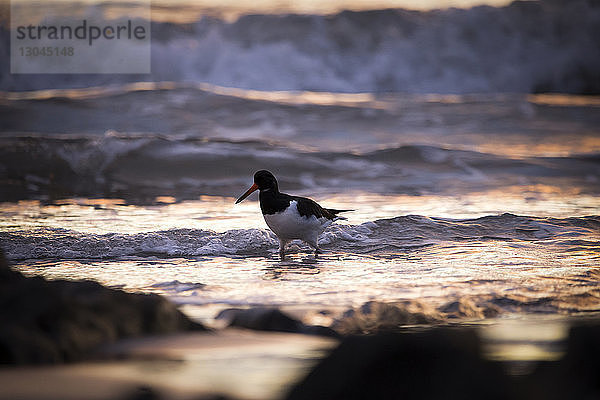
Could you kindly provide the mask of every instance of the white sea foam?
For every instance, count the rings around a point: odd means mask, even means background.
[[[359,254],[371,254],[387,256],[427,246],[455,242],[474,242],[494,240],[512,242],[530,242],[543,240],[550,246],[556,246],[557,250],[566,251],[573,247],[587,246],[588,250],[600,251],[600,244],[597,240],[597,235],[600,230],[600,217],[569,218],[565,219],[524,217],[508,214],[475,219],[457,220],[411,216],[406,216],[374,221],[358,225],[332,225],[320,236],[320,245],[327,249]],[[132,234],[86,234],[70,230],[46,228],[29,231],[0,232],[0,240],[8,258],[16,260],[31,259],[115,259],[126,257],[184,257],[257,255],[268,256],[275,255],[279,243],[271,231],[260,229],[236,229],[221,233],[196,229],[178,229]]]
[[[597,49],[597,39],[600,35],[600,9],[594,1],[519,1],[503,8],[481,7],[420,12],[400,10],[345,12],[331,16],[309,15],[246,15],[233,23],[206,17],[194,24],[185,25],[154,23],[152,29],[152,80],[207,82],[224,86],[265,90],[308,90],[342,92],[376,92],[447,93],[551,91],[584,93],[599,92],[600,53]],[[85,78],[52,76],[36,77],[1,74],[0,87],[26,89],[90,84],[90,76]],[[107,76],[98,78],[97,84],[135,79],[135,77]]]

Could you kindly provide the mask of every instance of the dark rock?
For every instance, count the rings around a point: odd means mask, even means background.
[[[2,250],[0,248],[0,283],[5,283],[17,281],[24,279],[23,275],[15,271],[10,268]]]
[[[141,387],[134,388],[131,392],[126,394],[121,400],[166,400],[172,398],[166,394],[162,394],[154,388],[146,386],[139,386]],[[194,400],[233,400],[235,399],[219,394],[207,394],[199,397],[195,397]]]
[[[394,305],[381,302],[372,301],[364,304],[357,310],[353,309],[346,312],[342,318],[335,322],[333,328],[341,334],[369,334],[373,333],[398,331],[403,326],[408,325],[431,324],[439,321],[434,316],[428,315],[422,312],[412,312],[402,305]]]
[[[40,277],[27,278],[18,272],[11,269],[1,254],[0,262],[0,364],[29,364],[54,363],[80,360],[97,346],[121,338],[152,334],[162,334],[185,330],[201,330],[206,328],[189,320],[172,303],[157,295],[134,294],[107,288],[95,282],[87,281],[48,281]]]
[[[564,390],[563,398],[600,399],[600,324],[597,323],[594,325],[585,324],[572,327],[569,336],[566,357],[562,360],[560,370],[558,374],[566,377],[571,383],[567,385],[563,385],[560,389]]]
[[[432,328],[421,332],[384,333],[368,336],[349,336],[301,382],[288,395],[287,400],[316,399],[426,399],[508,399],[525,400],[600,399],[600,325],[596,318],[583,323],[578,323],[571,329],[565,356],[560,360],[530,362],[514,361],[495,362],[484,359],[475,330],[464,328]],[[521,364],[527,368],[514,369]]]
[[[136,388],[130,393],[125,396],[123,400],[160,400],[165,398],[159,394],[156,390],[150,387],[146,386],[141,386]]]
[[[286,314],[275,308],[252,308],[250,309],[227,309],[220,312],[216,318],[229,320],[228,326],[257,330],[289,332],[297,332],[301,329],[303,324],[299,321],[290,317]]]
[[[352,336],[345,338],[338,348],[318,365],[305,380],[292,389],[287,398],[289,400],[318,399],[339,400],[368,399],[507,399],[505,378],[499,366],[482,360],[480,356],[479,341],[473,330],[435,329],[429,331],[414,333],[387,333],[370,336]]]
[[[501,308],[493,304],[485,304],[481,306],[477,304],[467,297],[452,301],[441,306],[438,310],[446,319],[462,319],[466,318],[471,319],[479,319],[492,318],[497,316],[502,312]]]
[[[227,309],[222,311],[217,315],[216,319],[221,319],[228,320],[228,326],[255,330],[268,331],[274,331],[296,333],[308,334],[333,337],[338,337],[338,334],[330,328],[321,326],[314,326],[306,325],[275,308],[262,308],[243,309]]]

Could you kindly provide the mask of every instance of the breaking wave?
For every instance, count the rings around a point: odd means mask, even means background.
[[[319,242],[325,250],[382,256],[392,256],[417,249],[440,244],[456,242],[506,241],[525,242],[543,241],[561,251],[569,251],[584,246],[587,251],[600,253],[600,242],[596,239],[600,228],[600,217],[596,216],[563,219],[527,217],[508,214],[459,220],[416,216],[405,216],[368,222],[358,225],[333,225],[323,233]],[[8,258],[15,260],[34,259],[116,259],[126,257],[153,257],[250,256],[276,255],[278,241],[271,231],[259,229],[245,229],[231,230],[221,233],[208,230],[190,229],[177,229],[131,234],[88,234],[65,229],[45,228],[29,231],[0,232],[0,240]]]
[[[569,179],[575,184],[588,185],[586,177],[598,173],[598,159],[595,155],[564,157],[536,157],[518,159],[483,153],[422,145],[408,145],[361,153],[341,151],[317,151],[294,149],[266,141],[233,141],[221,139],[163,137],[159,135],[123,135],[110,133],[97,137],[82,136],[58,137],[24,136],[0,138],[0,186],[5,194],[21,198],[50,193],[59,198],[76,195],[119,197],[136,200],[167,194],[183,198],[195,198],[200,194],[232,195],[246,185],[248,176],[255,170],[270,169],[277,172],[278,177],[288,190],[304,189],[338,191],[342,189],[359,189],[382,193],[440,193],[459,189],[468,191],[485,187],[500,187],[520,183],[526,178],[532,183],[561,178]],[[0,195],[0,200],[13,200]]]
[[[9,91],[97,85],[141,80],[206,82],[224,86],[265,90],[305,90],[339,92],[407,92],[412,93],[537,92],[600,93],[600,53],[597,39],[600,35],[600,8],[596,1],[577,0],[573,1],[518,1],[501,8],[482,6],[469,9],[452,9],[423,12],[402,10],[343,12],[336,15],[246,15],[233,22],[207,17],[190,24],[152,23],[152,75],[87,75],[79,77],[71,75],[10,75],[7,63],[2,63],[4,70],[0,77],[0,89]],[[8,54],[8,48],[0,49],[0,54]],[[8,38],[8,31],[2,29],[1,35]],[[0,41],[5,46],[9,39]]]

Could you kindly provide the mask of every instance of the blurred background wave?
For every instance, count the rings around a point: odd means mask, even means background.
[[[227,2],[217,5],[204,2],[170,2],[154,3],[152,13],[152,73],[148,75],[13,75],[7,73],[8,63],[3,61],[0,88],[5,91],[81,87],[140,81],[203,82],[222,86],[262,90],[298,90],[340,92],[470,93],[516,92],[521,93],[552,92],[587,94],[600,94],[600,6],[597,1],[582,0],[564,1],[520,1],[497,5],[480,5],[469,8],[424,9],[466,3],[454,2],[400,2],[412,9],[394,8],[395,2],[358,3],[334,2],[322,7],[310,2]],[[123,14],[135,17],[139,2],[91,3],[83,2],[69,8],[68,13],[86,18],[101,17],[109,20]],[[8,31],[5,26],[0,33],[0,54],[8,55]],[[34,10],[30,18],[48,22],[48,16],[36,16]]]

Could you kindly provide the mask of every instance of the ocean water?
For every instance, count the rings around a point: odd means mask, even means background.
[[[2,164],[4,201],[0,207],[0,241],[9,259],[24,273],[52,278],[93,279],[113,287],[167,295],[191,315],[208,324],[216,324],[215,315],[222,308],[245,306],[278,306],[311,323],[332,325],[348,310],[374,300],[424,309],[447,321],[474,321],[491,316],[576,315],[600,311],[600,230],[599,98],[562,95],[495,94],[439,96],[400,94],[362,94],[253,92],[187,84],[151,83],[89,89],[10,93],[3,106]],[[356,210],[324,232],[319,240],[326,253],[316,258],[304,244],[297,243],[288,262],[278,260],[276,239],[262,219],[255,195],[237,206],[233,201],[251,185],[254,170],[268,168],[279,177],[281,190],[311,197],[328,207]],[[444,312],[455,303],[462,305],[459,312]],[[33,112],[23,119],[22,110]]]
[[[310,323],[336,326],[350,310],[376,300],[427,314],[438,323],[474,323],[501,318],[529,322],[540,316],[572,318],[598,314],[600,303],[600,97],[583,93],[598,93],[600,8],[592,1],[518,3],[503,8],[483,7],[422,12],[401,10],[348,12],[332,15],[251,15],[232,21],[209,16],[192,23],[154,22],[152,76],[31,76],[2,74],[0,108],[0,245],[14,267],[28,275],[41,275],[51,279],[90,279],[129,291],[161,293],[178,303],[189,316],[218,327],[217,312],[228,307],[277,306]],[[289,261],[278,260],[276,239],[262,219],[255,194],[237,206],[233,201],[251,185],[254,171],[268,168],[278,177],[282,191],[311,197],[326,207],[354,210],[319,238],[325,253],[316,258],[304,244],[295,242]]]

